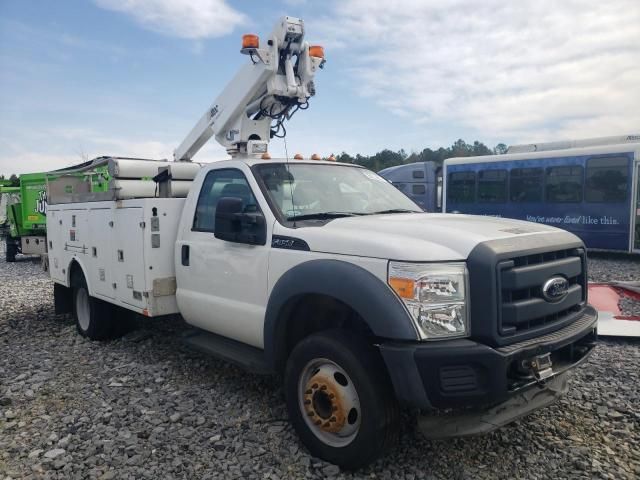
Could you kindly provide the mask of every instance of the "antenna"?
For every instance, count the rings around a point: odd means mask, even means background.
[[[292,211],[294,212],[293,219],[294,217],[293,223],[293,227],[296,228],[295,211],[295,206],[293,192],[293,188],[291,179],[293,178],[289,166],[289,158],[287,145],[286,136],[283,138],[285,150],[286,162],[286,167],[289,178],[290,194],[291,195]]]

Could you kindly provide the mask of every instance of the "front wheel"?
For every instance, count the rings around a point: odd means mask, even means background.
[[[375,348],[359,338],[340,330],[332,330],[312,335],[304,339],[296,346],[288,359],[285,374],[285,387],[287,406],[291,421],[302,441],[313,455],[345,468],[353,469],[366,465],[382,454],[397,439],[398,409],[383,362]]]

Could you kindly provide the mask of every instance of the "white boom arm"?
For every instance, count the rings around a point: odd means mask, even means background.
[[[234,157],[267,153],[268,142],[272,136],[283,137],[286,133],[283,123],[285,119],[289,119],[298,108],[305,109],[309,98],[315,94],[314,75],[318,68],[322,68],[324,61],[321,47],[311,47],[304,40],[304,22],[299,18],[283,17],[276,25],[264,48],[260,48],[254,36],[255,44],[243,45],[242,53],[250,55],[252,63],[243,66],[193,128],[174,153],[175,161],[189,161],[212,136]]]

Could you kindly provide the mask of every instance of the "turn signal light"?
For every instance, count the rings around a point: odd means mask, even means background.
[[[394,291],[402,298],[414,299],[414,280],[409,279],[393,277],[389,279],[389,284]]]
[[[254,50],[259,48],[259,39],[258,35],[252,34],[246,34],[242,36],[242,46],[241,53],[247,54]]]
[[[297,160],[303,160],[303,158],[302,154],[298,153],[294,155],[294,159]]]
[[[318,45],[314,45],[309,47],[309,54],[310,56],[324,59],[324,52],[323,47]]]

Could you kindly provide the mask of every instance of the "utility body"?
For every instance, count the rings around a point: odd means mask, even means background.
[[[428,214],[384,179],[359,166],[324,160],[269,159],[265,148],[269,138],[244,134],[242,124],[253,109],[237,108],[243,119],[227,120],[223,129],[202,119],[176,153],[176,160],[191,158],[207,135],[228,136],[221,130],[239,127],[238,141],[228,146],[233,159],[204,165],[102,157],[86,169],[108,165],[113,189],[87,201],[66,192],[64,184],[51,183],[47,221],[50,270],[55,286],[56,311],[73,313],[80,333],[94,340],[112,338],[125,332],[131,312],[150,317],[180,314],[193,329],[185,339],[193,346],[257,372],[282,378],[290,420],[311,454],[348,468],[360,467],[378,457],[397,437],[400,407],[422,411],[421,427],[431,437],[477,433],[493,429],[554,400],[567,389],[567,372],[586,359],[595,344],[597,316],[586,299],[586,258],[583,243],[574,235],[552,227],[520,221],[450,214]],[[299,59],[285,69],[275,69],[261,81],[276,85],[275,76],[281,75],[292,88],[270,97],[268,85],[248,82],[250,93],[237,95],[244,107],[257,103],[279,102],[278,111],[307,102],[309,92],[293,88],[305,78],[297,69],[306,62]],[[303,56],[312,49],[299,37],[301,21],[285,17],[270,39],[285,38],[290,27],[296,36],[296,52]],[[276,55],[286,63],[291,54],[284,46]],[[253,62],[243,75],[264,73]],[[447,415],[428,415],[446,409]]]

